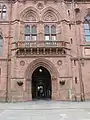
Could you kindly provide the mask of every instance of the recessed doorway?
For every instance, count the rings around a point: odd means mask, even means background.
[[[44,67],[41,66],[36,69],[35,70],[32,75],[32,99],[51,99],[52,90],[51,83],[51,76],[48,70]]]

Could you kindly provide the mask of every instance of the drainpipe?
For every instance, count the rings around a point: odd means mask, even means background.
[[[10,66],[11,52],[11,44],[10,46],[11,42],[11,25],[12,11],[12,0],[9,1],[10,6],[9,19],[9,23],[7,24],[9,24],[8,37],[8,45],[7,58],[7,75],[6,88],[6,102],[9,102],[10,100],[10,86],[11,88],[10,83]]]
[[[77,39],[77,31],[76,27],[77,27],[75,13],[74,11],[75,7],[75,2],[76,1],[72,0],[73,10],[73,14],[75,25],[75,35],[77,47],[77,55],[78,59],[77,57],[78,61],[79,73],[80,87],[80,97],[81,101],[85,101],[84,87],[82,76],[82,69],[81,62],[81,58],[79,50],[80,48],[80,44],[78,44]]]

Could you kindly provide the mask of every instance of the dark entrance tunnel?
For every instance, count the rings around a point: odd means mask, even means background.
[[[48,70],[45,68],[41,66],[39,67],[33,72],[32,77],[32,99],[51,99],[52,90],[51,85],[51,76]]]

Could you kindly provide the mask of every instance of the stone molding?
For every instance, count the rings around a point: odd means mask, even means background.
[[[25,74],[25,79],[30,79],[31,80],[32,75],[34,71],[37,67],[43,66],[44,67],[49,71],[51,75],[51,80],[53,78],[57,78],[59,74],[57,70],[51,61],[48,60],[43,58],[39,58],[30,63],[26,69]]]

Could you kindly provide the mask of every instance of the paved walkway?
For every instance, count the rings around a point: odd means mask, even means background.
[[[21,103],[0,103],[0,120],[90,120],[90,102],[69,102],[53,101],[49,101],[39,100],[41,101],[36,101]]]

